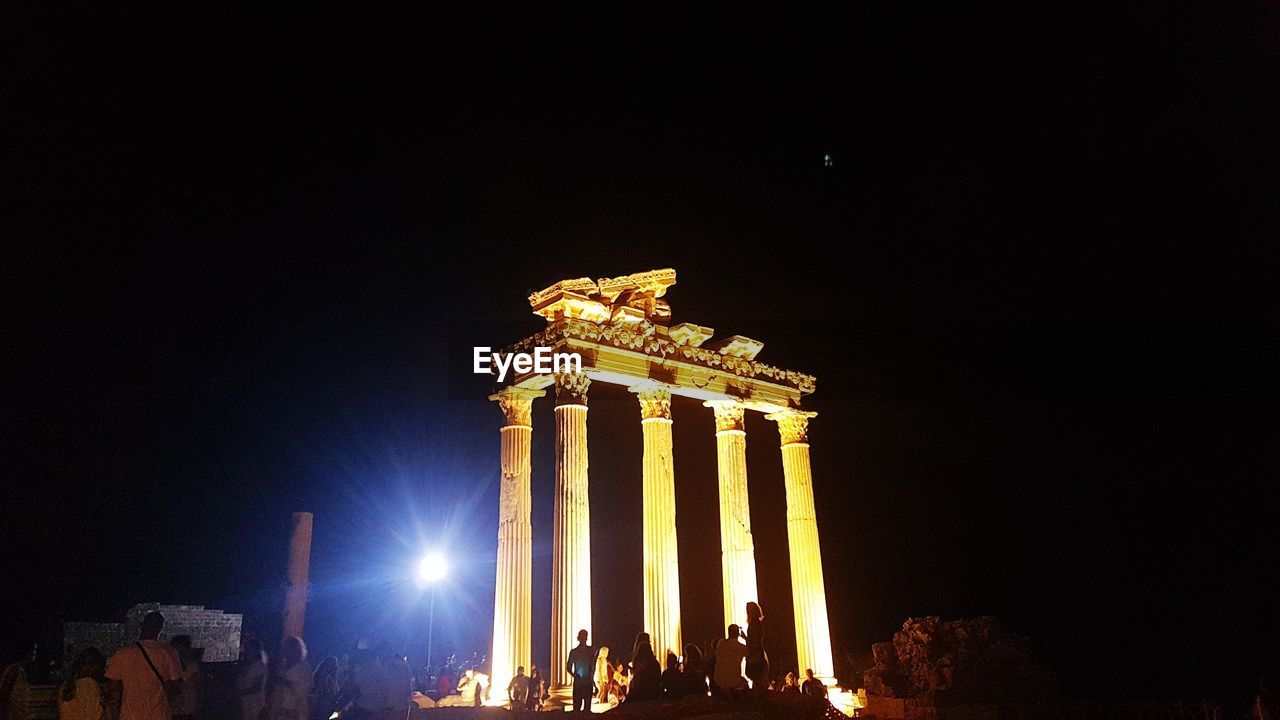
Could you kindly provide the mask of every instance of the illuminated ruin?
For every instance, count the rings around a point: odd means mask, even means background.
[[[530,667],[531,601],[530,444],[532,401],[554,391],[556,447],[550,677],[554,691],[566,691],[561,671],[578,628],[592,629],[587,434],[588,390],[593,381],[621,385],[637,395],[644,441],[643,470],[644,625],[659,659],[669,650],[682,653],[672,438],[671,395],[700,399],[709,410],[707,424],[717,435],[725,624],[745,624],[745,603],[757,600],[756,573],[747,487],[745,412],[757,411],[778,424],[785,481],[798,667],[811,669],[829,685],[833,680],[832,651],[812,487],[807,428],[815,413],[801,410],[802,397],[815,391],[814,377],[757,362],[763,342],[735,335],[715,340],[712,328],[686,323],[670,325],[671,308],[662,297],[677,280],[674,269],[662,269],[614,278],[564,280],[528,297],[533,312],[548,321],[544,330],[503,351],[528,354],[541,347],[582,355],[582,373],[513,373],[509,384],[489,399],[499,402],[506,421],[501,430],[501,494],[492,659],[493,687],[504,688],[518,666]]]

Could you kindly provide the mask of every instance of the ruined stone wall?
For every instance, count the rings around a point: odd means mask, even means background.
[[[110,656],[122,645],[124,637],[124,625],[120,623],[102,623],[68,622],[63,624],[63,652],[64,662],[70,663],[86,648],[93,647],[102,652],[104,656]]]
[[[159,610],[167,619],[160,639],[167,640],[178,635],[190,635],[193,647],[203,650],[202,659],[206,662],[216,662],[233,661],[239,658],[243,616],[206,608],[200,605],[163,605],[156,603],[144,603],[135,606],[128,611],[124,625],[124,637],[126,642],[135,642],[139,636],[142,619],[148,612]]]

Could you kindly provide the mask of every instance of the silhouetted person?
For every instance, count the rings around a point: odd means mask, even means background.
[[[828,694],[826,686],[814,676],[814,671],[811,669],[805,669],[806,679],[801,686],[801,690],[804,695],[812,697],[826,698]]]
[[[707,693],[706,665],[702,651],[696,644],[690,643],[684,649],[685,657],[681,673],[684,686],[684,694],[706,698]]]
[[[89,647],[80,652],[65,677],[58,699],[59,720],[102,720],[106,717],[102,689],[102,684],[105,680],[105,658],[97,648]]]
[[[745,674],[751,680],[752,688],[763,691],[769,688],[770,669],[768,658],[764,646],[764,615],[759,603],[749,601],[746,605],[746,612],[748,623],[746,635],[746,657]]]
[[[173,637],[170,642],[177,652],[180,664],[181,682],[175,695],[170,698],[172,713],[175,720],[194,720],[199,713],[201,682],[201,670],[198,654],[193,647],[190,636],[184,634]]]
[[[527,708],[530,710],[540,710],[542,702],[546,692],[546,682],[536,665],[532,665],[530,673],[530,693],[527,702]]]
[[[388,709],[403,710],[410,704],[413,683],[412,672],[405,658],[394,651],[390,642],[384,641],[376,647],[377,659],[383,670],[382,679],[384,684],[382,693]]]
[[[630,663],[632,674],[626,697],[627,703],[660,699],[662,693],[661,684],[661,668],[653,651],[649,634],[641,631],[636,638]]]
[[[307,648],[302,639],[295,636],[290,636],[283,639],[277,665],[272,670],[267,683],[266,714],[267,720],[307,720],[309,699],[312,681],[312,672],[306,660]]]
[[[531,689],[530,684],[530,679],[525,673],[525,667],[519,666],[516,674],[509,683],[507,690],[508,698],[513,709],[518,709],[527,706]]]
[[[577,635],[578,645],[571,651],[566,662],[566,670],[572,677],[572,711],[590,711],[591,699],[593,695],[593,677],[595,669],[595,652],[587,643],[588,631],[582,628]]]
[[[666,666],[661,675],[660,681],[662,696],[667,699],[678,699],[685,694],[685,684],[680,669],[678,657],[675,653],[668,651],[666,659]]]
[[[164,626],[165,619],[161,613],[153,611],[143,617],[139,641],[116,652],[107,664],[106,677],[112,682],[113,696],[121,696],[119,720],[171,720],[172,714],[169,699],[181,678],[181,670],[177,652],[172,646],[157,639]]]
[[[312,676],[313,699],[310,705],[309,713],[311,720],[328,720],[332,713],[338,709],[338,698],[340,690],[338,658],[329,655],[317,667]]]
[[[265,702],[265,687],[267,675],[267,657],[263,651],[261,642],[255,638],[250,638],[243,643],[242,658],[236,672],[235,688],[239,703],[241,720],[258,720]]]
[[[726,637],[717,642],[715,650],[714,686],[724,694],[732,696],[734,692],[746,689],[748,684],[741,671],[742,662],[746,656],[746,647],[741,641],[742,634],[738,625],[732,623],[728,628]]]

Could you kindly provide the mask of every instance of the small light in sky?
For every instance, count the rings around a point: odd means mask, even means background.
[[[824,154],[824,167],[833,167],[833,160],[831,154]]]

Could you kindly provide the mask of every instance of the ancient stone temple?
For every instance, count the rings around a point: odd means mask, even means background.
[[[829,683],[833,680],[832,653],[812,486],[807,429],[815,413],[801,410],[801,399],[815,390],[814,377],[757,362],[763,342],[736,335],[715,339],[712,328],[688,323],[670,325],[671,310],[663,295],[677,281],[674,269],[661,269],[616,278],[564,280],[529,296],[532,311],[546,320],[546,328],[502,352],[529,353],[542,346],[556,353],[577,353],[582,359],[581,372],[516,372],[505,388],[490,397],[500,405],[506,420],[501,430],[501,498],[492,658],[492,686],[503,689],[519,665],[530,666],[531,559],[530,478],[531,404],[550,390],[555,404],[556,490],[554,505],[550,679],[554,689],[563,691],[563,669],[577,629],[592,627],[587,432],[588,396],[591,383],[614,383],[636,395],[644,444],[642,470],[644,623],[659,659],[682,648],[671,411],[672,394],[696,398],[707,408],[706,429],[717,436],[724,622],[745,625],[745,604],[758,598],[747,485],[745,413],[760,412],[778,425],[786,489],[788,534],[799,668],[811,668]]]

